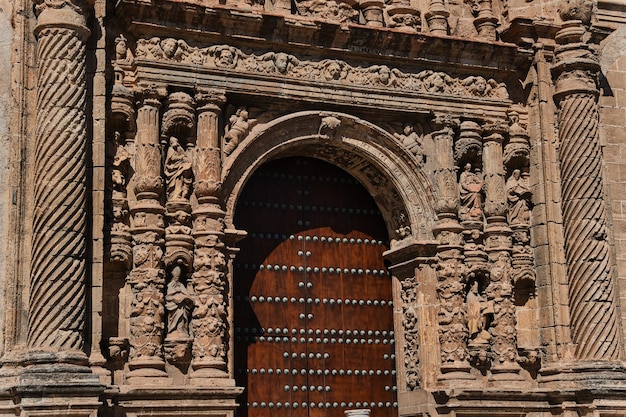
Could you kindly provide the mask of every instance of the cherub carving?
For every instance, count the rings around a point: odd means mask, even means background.
[[[227,156],[232,153],[237,146],[253,126],[257,123],[257,119],[249,119],[248,111],[244,107],[237,109],[236,113],[231,116],[225,130],[224,139],[224,151]]]
[[[261,69],[265,72],[269,73],[276,72],[282,74],[286,74],[291,71],[292,71],[294,67],[300,65],[300,61],[294,56],[281,52],[277,53],[273,52],[269,52],[259,57]]]
[[[426,70],[418,73],[416,77],[422,81],[422,87],[426,92],[442,93],[447,92],[452,84],[453,80],[450,76],[442,72],[437,72],[430,70]]]
[[[422,164],[425,162],[425,153],[421,143],[421,140],[418,134],[415,132],[414,127],[411,123],[405,123],[402,134],[396,132],[394,135],[403,146],[410,152],[415,155],[419,163]]]

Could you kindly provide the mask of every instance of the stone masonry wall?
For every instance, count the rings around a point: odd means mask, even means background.
[[[626,316],[623,311],[626,304],[626,136],[624,129],[626,122],[626,27],[622,27],[608,37],[603,45],[601,56],[602,72],[605,78],[602,83],[603,91],[600,100],[600,117],[601,125],[600,132],[605,162],[605,172],[609,185],[608,189],[612,210],[612,230],[615,246],[618,282],[622,309],[622,326],[626,325]]]

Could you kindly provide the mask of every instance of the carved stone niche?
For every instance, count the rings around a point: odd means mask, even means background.
[[[176,92],[169,95],[167,103],[167,109],[164,114],[162,124],[162,142],[166,143],[166,153],[164,163],[164,175],[166,182],[166,240],[165,263],[167,269],[175,265],[181,265],[187,268],[191,268],[193,253],[193,241],[191,225],[191,204],[190,199],[193,189],[193,173],[190,153],[195,144],[195,117],[194,112],[195,100],[185,92]]]
[[[136,130],[134,100],[134,94],[123,83],[124,71],[116,66],[115,71],[115,83],[112,89],[110,117],[111,132],[108,136],[106,144],[107,168],[107,189],[110,193],[110,210],[107,214],[108,248],[109,262],[122,270],[129,270],[132,263],[132,239],[129,229],[130,222],[129,217],[128,192],[127,187],[133,172],[131,161],[133,149],[133,143]]]

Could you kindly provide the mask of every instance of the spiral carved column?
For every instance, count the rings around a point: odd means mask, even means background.
[[[193,235],[195,240],[194,263],[194,272],[192,276],[192,284],[195,295],[195,302],[191,325],[193,341],[191,366],[193,370],[191,377],[192,383],[198,385],[211,385],[214,378],[228,378],[227,367],[227,303],[228,299],[227,254],[224,242],[224,212],[220,207],[218,195],[221,185],[221,151],[219,145],[219,117],[225,98],[221,92],[203,91],[195,96],[198,103],[197,144],[193,160],[196,183],[194,191],[199,203],[193,212]]]
[[[34,204],[28,336],[28,346],[36,361],[86,362],[87,358],[82,351],[84,341],[86,282],[86,146],[87,142],[85,104],[86,95],[85,72],[85,42],[90,33],[85,24],[84,11],[70,1],[55,2],[47,1],[37,5],[38,23],[35,32],[38,39],[37,108],[35,136]],[[41,356],[37,353],[54,352],[52,357]]]
[[[553,71],[556,86],[555,101],[559,108],[558,121],[560,146],[559,151],[562,182],[562,199],[565,241],[565,251],[568,265],[570,318],[576,356],[584,360],[619,360],[622,356],[619,345],[620,334],[612,267],[613,263],[607,238],[607,218],[602,179],[602,158],[598,132],[598,91],[597,80],[600,67],[594,51],[581,41],[585,31],[580,21],[573,20],[565,23],[557,35],[557,42],[561,44],[556,50],[556,61]]]

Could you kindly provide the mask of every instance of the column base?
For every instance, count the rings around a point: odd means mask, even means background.
[[[115,415],[123,415],[127,417],[169,417],[175,415],[180,417],[197,416],[201,409],[201,416],[212,417],[234,417],[235,411],[239,404],[236,402],[236,398],[243,392],[243,388],[237,387],[221,387],[199,388],[184,386],[175,386],[174,387],[147,389],[149,388],[120,387],[121,392],[114,394],[110,400],[116,406]]]
[[[102,405],[100,398],[106,387],[100,383],[98,375],[92,373],[90,368],[86,366],[63,363],[39,364],[27,366],[19,376],[17,385],[14,390],[19,400],[17,408],[21,410],[20,417],[42,417],[57,416],[80,417],[96,417],[99,409]]]
[[[582,388],[588,387],[595,388],[601,387],[626,389],[626,369],[622,362],[597,361],[581,361],[576,363],[568,363],[556,364],[544,367],[540,370],[538,379],[540,386],[545,387]]]

